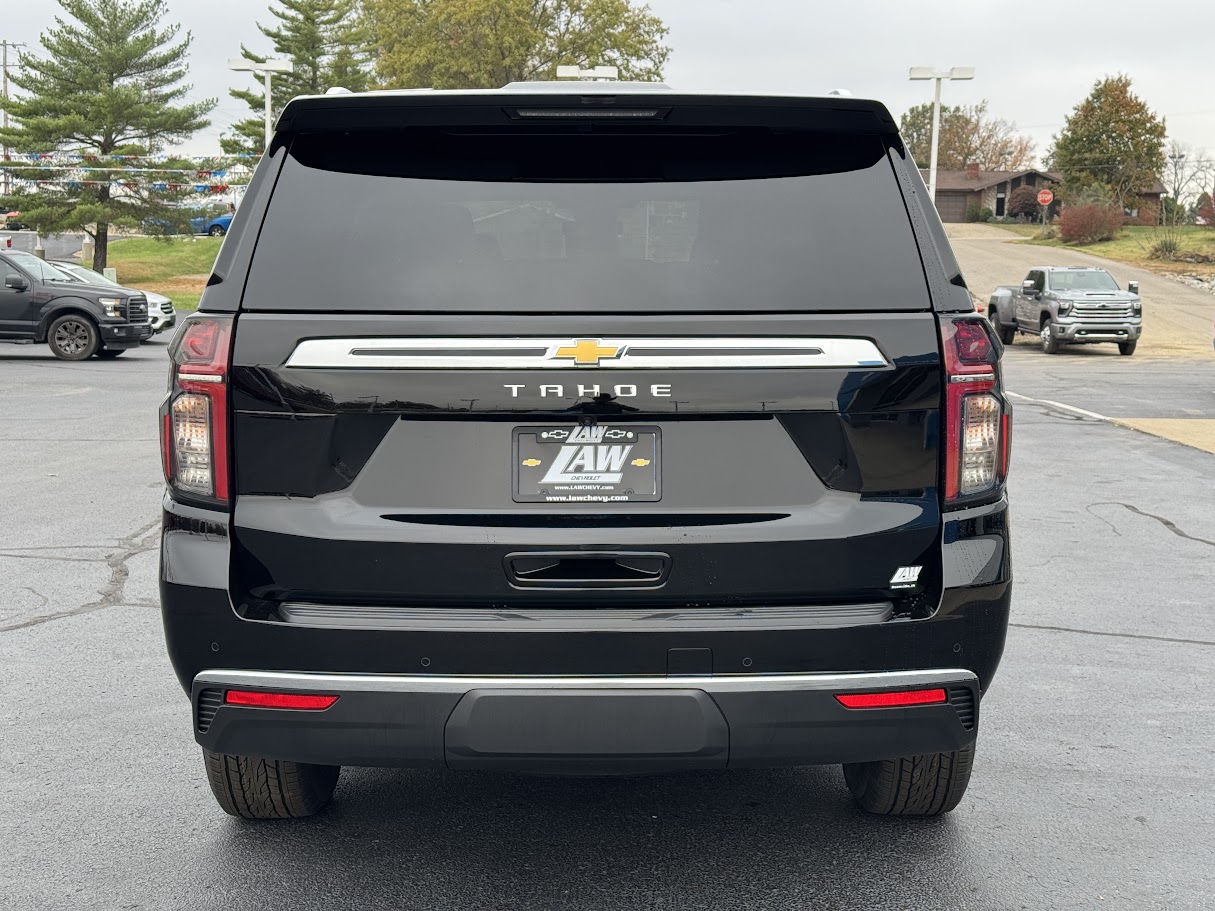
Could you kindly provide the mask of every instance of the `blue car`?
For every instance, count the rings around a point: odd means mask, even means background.
[[[230,212],[210,218],[198,217],[191,219],[192,234],[204,234],[212,236],[222,236],[226,234],[233,218]]]

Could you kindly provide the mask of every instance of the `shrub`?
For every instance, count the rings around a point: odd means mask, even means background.
[[[1020,186],[1013,190],[1009,197],[1006,212],[1010,217],[1033,216],[1038,215],[1040,207],[1037,201],[1038,188],[1029,186]]]
[[[965,218],[966,222],[976,222],[980,220],[981,208],[976,204],[970,203],[967,208]]]
[[[1151,246],[1149,253],[1149,258],[1157,260],[1173,260],[1179,252],[1181,246],[1179,240],[1173,237],[1163,237]]]
[[[989,222],[993,220],[994,214],[991,208],[984,207],[979,210],[978,220],[982,222]]]
[[[1085,245],[1113,239],[1121,229],[1124,215],[1121,209],[1112,206],[1090,205],[1080,205],[1065,207],[1059,216],[1059,231],[1063,242]]]

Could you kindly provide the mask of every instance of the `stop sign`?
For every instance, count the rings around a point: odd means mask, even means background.
[[[1042,189],[1037,195],[1037,200],[1040,205],[1046,206],[1051,204],[1054,198],[1053,192],[1048,189]]]

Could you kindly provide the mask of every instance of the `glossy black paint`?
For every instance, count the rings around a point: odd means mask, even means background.
[[[195,675],[206,668],[365,673],[500,675],[505,674],[665,674],[669,648],[711,648],[713,673],[759,673],[893,670],[956,667],[974,671],[984,691],[990,686],[1004,648],[1012,591],[1006,501],[971,509],[945,519],[943,528],[942,575],[951,582],[922,618],[830,629],[639,633],[581,631],[577,634],[529,632],[526,622],[508,632],[325,629],[240,618],[228,593],[231,543],[222,522],[206,519],[208,511],[167,501],[161,555],[161,608],[170,658],[180,682],[188,692]],[[995,560],[977,560],[968,543],[997,543]]]
[[[943,377],[938,319],[971,310],[968,294],[923,185],[882,106],[842,99],[791,105],[773,100],[681,100],[663,115],[672,123],[765,124],[884,134],[925,270],[905,280],[931,299],[932,311],[847,313],[806,291],[813,313],[544,315],[361,312],[358,299],[334,301],[330,313],[252,312],[240,298],[274,181],[296,130],[381,128],[394,119],[467,126],[514,116],[505,107],[419,96],[401,99],[313,100],[291,103],[222,252],[200,308],[237,313],[230,381],[235,503],[228,511],[193,508],[167,498],[161,577],[162,612],[172,665],[188,692],[196,673],[213,668],[351,673],[466,675],[664,675],[674,653],[696,655],[699,673],[762,674],[965,668],[989,687],[1003,651],[1011,598],[1009,531],[1002,489],[962,511],[943,511],[940,492]],[[754,490],[782,489],[772,502],[733,501],[710,457],[690,461],[684,485],[664,503],[609,510],[509,503],[509,491],[486,473],[427,473],[411,458],[426,448],[416,441],[447,435],[474,445],[450,448],[453,460],[472,465],[517,423],[551,423],[555,417],[657,423],[663,427],[664,447],[696,436],[696,427],[764,434],[768,464]],[[282,366],[298,341],[308,337],[482,337],[843,336],[873,339],[891,366],[850,370],[613,371],[591,369],[515,372],[299,370]],[[327,603],[475,609],[724,605],[853,605],[876,600],[893,604],[891,619],[835,627],[630,630],[620,623],[569,631],[539,631],[523,616],[502,629],[328,628],[285,622],[279,604],[308,598]],[[662,552],[671,561],[661,586],[644,590],[524,591],[512,585],[504,561],[519,554],[558,550]],[[538,384],[671,384],[673,395],[632,400],[529,396]],[[891,568],[923,566],[918,589],[891,590]],[[303,720],[295,736],[302,748],[325,733]],[[372,707],[372,717],[401,712],[396,703]],[[532,384],[517,397],[505,387]],[[535,104],[569,104],[546,96]]]

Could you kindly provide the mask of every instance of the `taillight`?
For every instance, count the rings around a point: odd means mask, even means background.
[[[177,491],[225,503],[229,497],[227,387],[231,334],[231,317],[191,317],[177,335],[170,350],[172,369],[169,400],[162,431],[162,441],[166,478]]]
[[[996,388],[998,352],[984,320],[960,319],[942,322],[941,331],[946,372],[945,497],[947,502],[973,496],[995,489],[1008,473],[1010,415]]]

